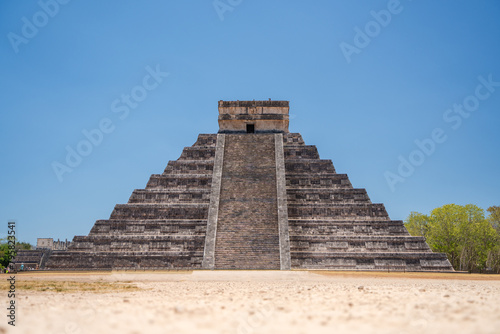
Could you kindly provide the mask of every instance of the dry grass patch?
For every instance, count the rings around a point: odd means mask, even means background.
[[[102,293],[111,292],[132,291],[140,289],[135,284],[116,282],[85,282],[63,281],[21,281],[17,280],[15,285],[17,290],[41,291],[42,292],[46,291],[51,292],[87,292]],[[8,289],[10,285],[7,281],[0,284],[2,290]]]
[[[310,273],[328,276],[360,277],[373,278],[401,278],[406,279],[410,278],[417,279],[432,279],[465,280],[492,281],[500,281],[500,275],[486,274],[477,274],[455,273],[424,272],[384,272],[342,271],[316,271],[309,271]]]

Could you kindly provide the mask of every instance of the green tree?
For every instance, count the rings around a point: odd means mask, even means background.
[[[496,273],[500,274],[500,206],[492,206],[487,209],[489,213],[488,221],[491,225],[496,231],[496,238],[497,240],[495,245],[488,253],[486,266],[490,268]]]
[[[490,218],[486,219],[484,210],[475,205],[469,204],[464,206],[449,204],[432,210],[429,216],[412,211],[404,223],[412,235],[424,236],[432,250],[446,253],[451,263],[455,269],[480,272],[489,267],[500,272],[500,237],[498,233],[492,226]]]
[[[489,251],[495,247],[496,243],[496,232],[485,218],[484,210],[474,205],[469,204],[464,207],[467,216],[467,220],[461,222],[459,229],[459,233],[461,252],[460,266],[462,270],[475,271],[482,271],[485,269]]]
[[[8,238],[3,238],[1,239],[0,240],[0,266],[3,268],[8,266],[8,265],[11,261],[13,256],[13,252],[9,250]],[[18,242],[16,239],[16,247],[15,245],[16,250],[29,250],[33,248],[34,247],[30,244],[25,242]]]
[[[429,225],[428,241],[429,245],[433,250],[446,253],[450,261],[454,268],[459,267],[459,261],[460,255],[458,233],[458,227],[460,220],[464,218],[464,213],[460,206],[453,204],[449,204],[435,209],[431,211]]]
[[[500,234],[500,206],[492,206],[487,209],[487,210],[490,214],[490,216],[488,218],[489,221],[495,230]]]
[[[32,250],[33,248],[34,247],[30,244],[26,242],[16,242],[16,249],[27,250]]]
[[[429,216],[416,212],[411,212],[409,216],[405,220],[405,225],[410,234],[416,236],[422,236],[426,238],[428,234],[429,228]]]
[[[12,253],[9,249],[8,241],[7,238],[3,238],[1,239],[0,240],[0,264],[2,268],[7,267],[10,262],[12,257]]]
[[[498,274],[500,274],[500,245],[497,244],[494,248],[489,251],[486,264],[489,269],[490,267],[492,271]]]

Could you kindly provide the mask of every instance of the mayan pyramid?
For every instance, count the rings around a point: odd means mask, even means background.
[[[219,132],[215,134],[200,134],[193,146],[184,148],[179,160],[170,161],[162,174],[152,174],[145,188],[134,190],[127,204],[116,205],[108,220],[97,220],[88,236],[75,236],[68,251],[54,251],[48,261],[45,269],[59,270],[76,269],[299,269],[439,271],[453,271],[452,267],[445,254],[432,252],[423,237],[411,237],[402,222],[390,220],[383,204],[372,204],[365,189],[353,188],[346,174],[338,174],[330,160],[320,159],[316,146],[305,144],[299,133],[288,133],[289,101],[219,101]]]

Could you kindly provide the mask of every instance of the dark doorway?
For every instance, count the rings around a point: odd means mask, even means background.
[[[246,127],[247,133],[255,133],[255,125],[253,124],[247,124]]]

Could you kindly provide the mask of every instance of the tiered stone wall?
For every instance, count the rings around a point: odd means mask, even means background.
[[[49,249],[38,249],[34,250],[18,250],[16,255],[10,263],[9,267],[15,270],[32,270],[36,270],[42,268],[50,255],[52,251]]]
[[[161,175],[152,175],[145,189],[134,190],[127,204],[116,205],[108,220],[98,220],[95,224],[88,236],[76,236],[72,245],[67,252],[54,252],[46,266],[49,269],[162,269],[201,268],[205,238],[210,193],[217,135],[200,135],[193,147],[186,147],[177,161],[170,161]]]
[[[286,168],[290,245],[292,268],[315,269],[370,270],[396,270],[419,271],[423,270],[444,271],[453,270],[445,255],[431,252],[423,237],[411,237],[401,221],[391,221],[383,204],[372,204],[365,189],[354,189],[345,174],[337,174],[331,160],[321,160],[315,147],[306,145],[299,134],[284,134],[284,151]]]

